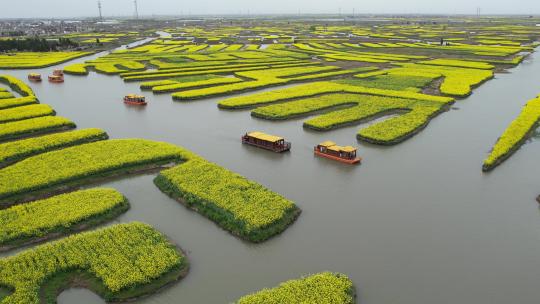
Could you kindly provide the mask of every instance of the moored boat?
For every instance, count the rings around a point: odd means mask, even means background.
[[[339,146],[335,143],[331,141],[325,141],[314,147],[314,154],[319,156],[338,161],[349,164],[357,164],[361,162],[361,158],[357,156],[357,149],[351,146]]]
[[[48,76],[48,78],[49,82],[56,83],[63,83],[64,81],[64,77],[62,76],[55,75],[52,75]]]
[[[260,132],[249,132],[242,136],[241,140],[243,144],[246,144],[273,151],[274,152],[284,152],[290,150],[291,146],[291,143],[284,140],[284,138],[278,136],[270,135]]]
[[[41,74],[35,73],[31,73],[29,74],[28,75],[28,79],[29,81],[38,82],[42,81],[42,79]]]
[[[133,94],[129,94],[124,97],[124,102],[125,104],[136,105],[147,105],[147,103],[144,96],[140,95]]]
[[[56,69],[53,71],[53,75],[56,76],[64,76],[63,70],[59,69]]]

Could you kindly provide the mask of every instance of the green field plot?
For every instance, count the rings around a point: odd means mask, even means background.
[[[161,287],[187,274],[188,260],[181,251],[167,240],[163,235],[148,225],[140,223],[130,223],[117,225],[95,231],[83,233],[37,247],[0,260],[0,284],[12,292],[0,302],[4,304],[11,303],[56,303],[57,294],[75,281],[80,282],[108,301],[119,301],[131,299],[154,292]]]
[[[257,183],[212,163],[198,158],[194,158],[174,168],[160,172],[154,183],[164,192],[177,199],[187,206],[204,215],[226,230],[247,240],[254,242],[260,242],[285,230],[296,218],[301,210],[291,201]]]
[[[49,198],[11,207],[0,211],[0,221],[2,225],[0,229],[0,249],[7,249],[26,244],[43,240],[93,226],[115,217],[128,209],[127,199],[120,193],[113,189],[88,189],[60,195]]]
[[[13,108],[3,109],[5,110],[0,110],[0,124],[15,121],[38,117],[54,115],[55,113],[53,109],[49,106],[44,104],[36,104],[34,105],[30,105]]]
[[[139,139],[119,139],[115,140],[100,141],[62,149],[33,156],[0,170],[0,200],[4,202],[9,201],[19,196],[25,196],[35,192],[41,192],[64,186],[68,184],[81,184],[93,179],[101,178],[123,173],[159,166],[163,164],[179,161],[182,157],[182,149],[170,144]]]
[[[0,167],[4,166],[9,163],[23,159],[30,156],[54,150],[81,144],[101,140],[107,139],[108,135],[103,130],[97,129],[82,129],[69,132],[63,132],[55,134],[46,135],[20,140],[0,144]]]
[[[282,304],[305,303],[322,303],[345,304],[351,304],[356,303],[356,297],[354,285],[346,275],[327,272],[324,272],[294,280],[290,280],[282,283],[277,287],[268,289],[264,289],[255,293],[240,298],[236,303],[239,304]]]
[[[519,116],[515,120],[511,122],[507,129],[505,130],[492,149],[488,157],[484,162],[483,167],[483,171],[488,171],[493,169],[500,164],[518,150],[521,146],[530,136],[531,132],[535,130],[540,122],[540,97],[537,97],[527,102]]]
[[[70,129],[75,127],[75,124],[67,118],[56,116],[43,116],[45,117],[40,117],[5,123],[3,124],[0,130],[0,141],[16,139],[37,135],[45,133]]]
[[[17,52],[10,54],[6,54],[0,55],[0,69],[17,69],[40,68],[46,67],[54,65],[91,54],[92,53],[86,52]]]

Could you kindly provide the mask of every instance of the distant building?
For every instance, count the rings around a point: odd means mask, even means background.
[[[117,20],[107,20],[105,21],[100,21],[96,22],[96,24],[103,25],[113,25],[121,23]]]

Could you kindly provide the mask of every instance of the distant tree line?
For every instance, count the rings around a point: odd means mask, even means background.
[[[6,36],[14,37],[19,36],[23,36],[25,35],[24,31],[7,31],[5,32],[1,32],[0,35],[1,36],[5,37]]]
[[[0,40],[0,52],[11,51],[25,51],[40,52],[55,51],[61,49],[67,49],[71,48],[78,47],[78,43],[72,41],[68,38],[60,38],[57,40],[49,40],[42,38],[26,38],[24,39],[14,39]]]

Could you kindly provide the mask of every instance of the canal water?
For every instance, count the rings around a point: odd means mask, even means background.
[[[244,295],[306,274],[329,270],[347,274],[357,287],[359,304],[433,304],[467,303],[482,304],[538,304],[540,297],[540,214],[535,198],[540,192],[540,142],[535,138],[491,174],[482,173],[481,165],[490,148],[512,119],[517,116],[525,102],[540,93],[540,56],[537,52],[509,74],[500,74],[476,90],[472,96],[456,103],[454,109],[435,118],[425,130],[408,141],[393,147],[381,147],[359,143],[354,139],[358,125],[323,133],[303,130],[302,119],[283,122],[271,122],[252,118],[247,110],[235,112],[220,110],[215,106],[219,98],[188,102],[174,102],[169,95],[154,95],[145,91],[150,104],[145,108],[127,107],[122,102],[123,95],[139,92],[138,83],[125,83],[118,77],[92,73],[88,76],[66,76],[65,84],[31,84],[41,101],[54,107],[58,114],[74,120],[80,128],[97,127],[107,130],[112,138],[144,138],[168,142],[183,146],[208,159],[258,182],[293,200],[303,211],[299,219],[282,234],[262,244],[248,244],[224,231],[205,218],[189,210],[160,192],[152,183],[154,175],[139,175],[98,185],[116,188],[129,198],[132,208],[114,222],[142,221],[153,225],[185,250],[191,263],[191,272],[183,281],[137,303],[230,303]],[[357,145],[364,160],[360,166],[354,167],[314,157],[312,147],[323,140],[332,140],[343,145]],[[240,136],[251,129],[284,136],[294,144],[290,153],[277,154],[241,145]],[[88,290],[70,289],[59,295],[59,304],[104,303]],[[27,71],[0,71],[25,79]],[[38,70],[45,76],[56,67]]]

